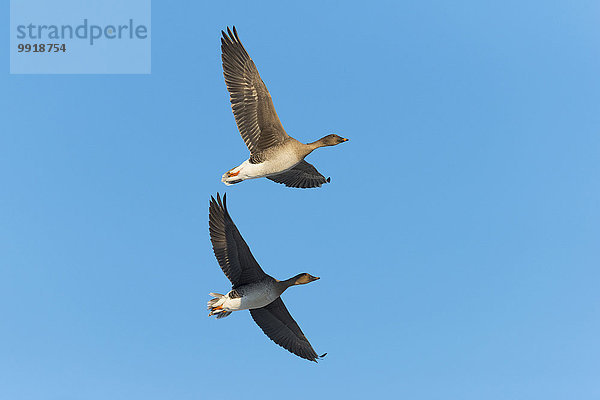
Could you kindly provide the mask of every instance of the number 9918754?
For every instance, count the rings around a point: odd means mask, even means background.
[[[51,52],[66,52],[66,45],[64,44],[51,43],[47,44],[21,44],[23,43],[17,45],[18,52],[32,52],[37,53],[46,52],[50,53]]]

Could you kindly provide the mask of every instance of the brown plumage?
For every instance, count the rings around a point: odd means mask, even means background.
[[[228,171],[221,180],[228,185],[235,184],[247,179],[265,177],[290,187],[305,188],[319,187],[330,180],[318,172],[316,168],[303,159],[316,148],[336,145],[346,141],[346,139],[334,134],[328,135],[312,143],[303,144],[287,134],[275,110],[271,96],[256,67],[240,40],[235,27],[231,31],[228,27],[226,32],[222,31],[221,45],[224,76],[229,93],[232,109],[239,132],[250,152],[249,165],[245,163]]]

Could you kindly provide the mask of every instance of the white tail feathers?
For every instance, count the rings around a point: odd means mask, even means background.
[[[215,307],[217,307],[223,304],[225,300],[224,298],[225,296],[221,294],[217,293],[210,293],[208,294],[214,298],[210,300],[207,303],[207,308],[210,310]]]
[[[239,183],[243,181],[243,179],[236,177],[238,176],[233,176],[228,172],[226,172],[226,173],[222,175],[222,182],[226,184],[224,185],[230,186],[234,184]]]
[[[245,167],[250,162],[247,160],[239,166],[232,169],[226,172],[222,176],[222,182],[229,186],[238,183],[242,182],[244,179],[248,179],[248,177],[243,171]]]
[[[226,296],[218,293],[209,293],[210,296],[215,297],[207,302],[207,309],[210,311],[208,316],[217,315],[217,318],[222,318],[227,316],[231,314],[231,311],[226,311],[228,310],[223,309],[222,305],[226,302]]]

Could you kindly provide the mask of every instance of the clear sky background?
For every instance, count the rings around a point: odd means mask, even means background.
[[[307,2],[285,6],[275,2],[189,2],[184,5],[154,1],[152,7],[152,75],[9,75],[8,51],[2,51],[0,150],[0,399],[100,400],[246,398],[364,398],[368,396],[414,399],[598,399],[600,395],[600,5],[596,1],[399,2]],[[289,189],[264,179],[227,187],[220,182],[221,174],[249,156],[234,123],[220,63],[220,30],[233,24],[256,63],[288,133],[305,142],[335,131],[351,141],[315,152],[307,159],[333,181],[319,190]],[[299,359],[272,343],[243,311],[219,321],[206,317],[208,291],[226,292],[230,286],[213,256],[208,235],[208,201],[215,192],[228,192],[230,213],[264,270],[278,279],[306,271],[323,279],[284,293],[285,303],[318,352],[330,354],[318,364]],[[1,8],[2,19],[8,21],[8,7]]]

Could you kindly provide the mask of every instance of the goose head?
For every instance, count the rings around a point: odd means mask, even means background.
[[[311,275],[307,273],[303,273],[294,277],[294,285],[300,285],[309,283],[319,279],[321,278],[317,277]]]
[[[348,141],[348,139],[346,138],[340,137],[339,135],[335,134],[331,134],[326,136],[318,140],[320,147],[337,145],[344,142]]]

